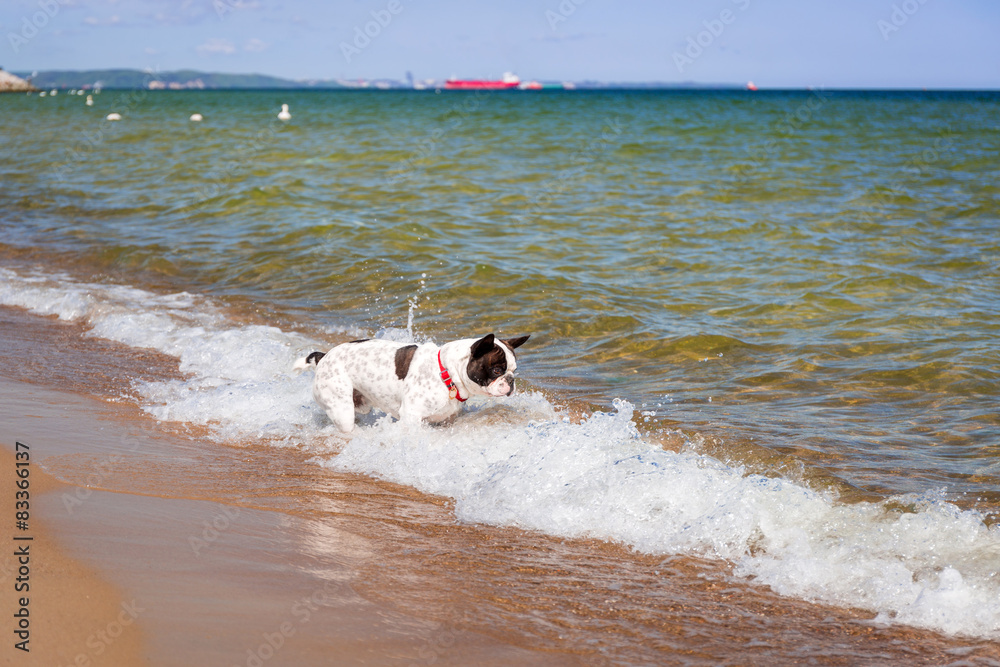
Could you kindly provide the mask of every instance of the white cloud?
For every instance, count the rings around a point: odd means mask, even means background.
[[[234,43],[229,40],[222,38],[212,38],[195,48],[200,55],[216,55],[214,54],[230,55],[236,52],[236,47]]]
[[[261,52],[267,49],[270,44],[258,38],[250,38],[244,46],[244,50],[248,52]]]
[[[110,25],[118,25],[122,23],[122,18],[117,14],[105,19],[101,19],[93,16],[89,16],[83,19],[84,24],[89,26]]]

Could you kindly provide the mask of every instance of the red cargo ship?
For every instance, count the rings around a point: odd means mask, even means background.
[[[517,88],[520,84],[520,78],[511,73],[505,73],[501,80],[470,80],[448,79],[445,84],[445,89],[454,90],[489,90],[510,89]]]

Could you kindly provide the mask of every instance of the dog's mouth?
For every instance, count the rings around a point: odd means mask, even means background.
[[[513,375],[508,374],[495,379],[486,389],[488,394],[495,397],[503,397],[510,396],[514,391],[515,382]]]

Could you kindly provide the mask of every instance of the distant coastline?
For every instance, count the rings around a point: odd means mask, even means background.
[[[0,91],[65,90],[117,89],[132,90],[318,90],[444,90],[447,79],[414,79],[408,74],[406,80],[384,79],[318,79],[296,80],[259,74],[239,74],[204,72],[195,70],[160,71],[156,72],[122,68],[89,70],[52,70],[32,72],[0,72],[12,80],[16,78],[29,87],[0,87]],[[742,91],[748,89],[748,84],[683,82],[606,82],[593,80],[573,81],[552,81],[544,80],[531,81],[530,89],[609,90]],[[880,88],[816,86],[767,88],[767,92],[819,90],[830,93],[907,93],[920,92],[950,94],[961,93],[996,93],[999,89],[939,88]]]
[[[389,79],[325,79],[295,80],[257,74],[234,74],[203,72],[191,70],[153,72],[131,69],[104,69],[100,70],[58,70],[15,73],[40,89],[78,89],[85,90],[95,88],[119,89],[185,90],[286,89],[314,90],[335,89],[362,89],[385,90],[444,88],[446,79],[397,80]],[[611,82],[589,81],[558,82],[540,81],[544,84],[568,84],[575,89],[718,89],[727,90],[745,88],[739,84],[701,84],[693,82],[676,83],[656,82]]]

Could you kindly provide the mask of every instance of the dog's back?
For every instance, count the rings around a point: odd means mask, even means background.
[[[404,392],[404,383],[420,346],[389,341],[364,339],[338,345],[326,353],[314,352],[296,362],[294,368],[301,370],[313,364],[317,370],[313,385],[313,397],[342,430],[351,430],[343,427],[353,423],[355,413],[366,413],[373,407],[398,419]]]

